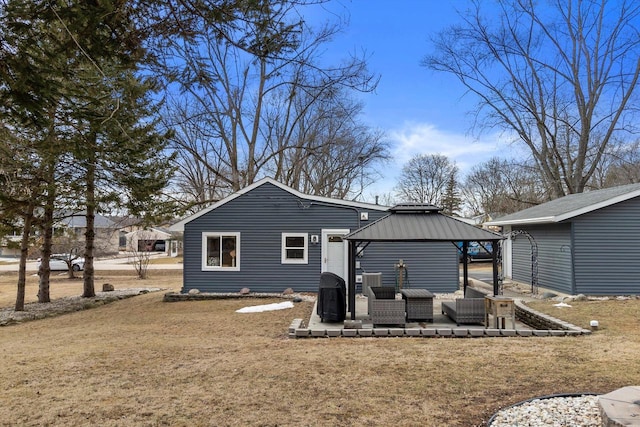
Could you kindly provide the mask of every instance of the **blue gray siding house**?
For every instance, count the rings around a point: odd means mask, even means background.
[[[183,232],[184,246],[184,277],[182,293],[197,289],[202,292],[236,292],[245,287],[254,292],[280,292],[290,287],[298,292],[317,292],[321,272],[331,271],[347,279],[348,245],[343,236],[386,215],[389,209],[385,206],[306,195],[269,178],[265,178],[172,226],[170,231]],[[459,288],[457,249],[452,242],[438,242],[429,245],[413,242],[390,242],[384,245],[373,245],[362,250],[356,261],[357,275],[367,272],[382,272],[383,285],[396,285],[398,271],[395,267],[401,259],[407,265],[408,287],[421,287],[437,292],[452,292]]]
[[[487,225],[502,226],[505,232],[525,231],[535,240],[538,250],[538,286],[569,294],[608,295],[640,295],[640,194],[640,183],[610,188],[571,195],[491,221]],[[531,284],[531,246],[527,238],[517,237],[512,239],[504,256],[506,276],[518,282]]]

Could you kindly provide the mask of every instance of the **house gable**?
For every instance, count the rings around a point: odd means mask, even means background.
[[[368,210],[384,212],[388,210],[388,207],[379,205],[339,199],[333,199],[325,197],[309,195],[299,192],[271,178],[264,178],[231,195],[204,209],[174,224],[170,227],[170,231],[175,231],[179,232],[184,231],[185,224],[195,220],[202,216],[206,215],[210,212],[220,208],[223,206],[244,195],[252,192],[256,189],[264,185],[274,186],[302,201],[303,200],[310,204],[314,204],[323,203],[335,206],[343,206],[346,208]]]
[[[184,290],[197,289],[201,291],[236,292],[245,286],[256,292],[280,292],[289,287],[299,291],[317,290],[318,280],[321,270],[321,256],[322,242],[313,240],[311,236],[321,236],[324,229],[337,229],[354,230],[362,225],[361,213],[366,212],[370,222],[385,214],[386,208],[378,206],[374,210],[362,209],[361,206],[371,207],[376,205],[335,203],[329,199],[305,198],[270,182],[264,182],[251,190],[240,193],[184,224]],[[236,239],[237,244],[233,268],[218,268],[217,260],[208,265],[205,256],[207,236]],[[295,237],[304,236],[306,258],[304,262],[283,262],[284,235]]]

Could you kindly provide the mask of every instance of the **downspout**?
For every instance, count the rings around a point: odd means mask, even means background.
[[[572,295],[578,295],[575,274],[576,263],[575,260],[575,249],[574,251],[575,245],[575,224],[572,220],[571,224],[570,233],[571,244],[570,248],[571,270],[571,285]]]

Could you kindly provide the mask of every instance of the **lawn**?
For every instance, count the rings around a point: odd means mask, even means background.
[[[382,338],[287,339],[287,329],[293,318],[308,318],[312,303],[297,303],[294,309],[250,314],[234,313],[241,307],[278,301],[253,299],[163,303],[161,292],[136,297],[81,312],[0,328],[1,384],[0,425],[81,425],[122,426],[142,425],[201,426],[219,425],[238,426],[356,426],[367,425],[468,426],[483,425],[498,408],[535,396],[564,392],[607,392],[623,386],[640,384],[640,316],[640,300],[572,303],[573,308],[557,309],[549,303],[537,303],[535,308],[587,328],[591,319],[599,320],[601,328],[591,336],[463,339]],[[136,280],[131,273],[108,273],[100,278],[119,287],[157,286],[180,289],[181,271],[153,271],[149,281]],[[51,286],[55,295],[79,293],[82,281],[70,282],[62,278]],[[11,305],[5,294],[11,293],[13,276],[0,276],[0,305]]]
[[[149,259],[149,264],[155,265],[172,264],[182,264],[183,262],[183,258],[181,257],[175,257],[161,256],[163,257],[158,257]]]

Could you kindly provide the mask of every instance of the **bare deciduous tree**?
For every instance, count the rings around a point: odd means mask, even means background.
[[[544,183],[554,198],[583,191],[596,170],[611,143],[617,139],[624,141],[637,122],[637,109],[633,108],[640,74],[640,41],[638,25],[640,17],[640,3],[629,1],[611,2],[591,0],[558,0],[539,2],[532,0],[502,0],[497,3],[497,16],[484,14],[485,2],[477,1],[462,17],[464,23],[447,29],[434,38],[435,52],[424,59],[423,64],[431,69],[452,74],[478,99],[477,120],[487,127],[498,126],[527,146]]]
[[[57,229],[52,238],[51,252],[60,254],[60,258],[66,262],[68,269],[68,278],[72,279],[75,278],[75,272],[73,268],[74,261],[80,258],[84,247],[84,239],[74,231],[63,227]]]
[[[132,236],[127,243],[127,248],[131,256],[135,271],[139,279],[143,280],[148,278],[148,267],[150,263],[151,255],[151,248],[144,245],[140,245],[138,241],[147,241],[153,239],[153,235],[149,231],[143,230],[138,232],[135,239]]]
[[[608,151],[602,163],[596,170],[589,184],[594,188],[603,188],[640,182],[640,140],[631,144],[619,145]]]
[[[174,143],[182,161],[181,170],[183,183],[194,183],[196,203],[210,203],[220,197],[239,190],[267,174],[298,187],[340,196],[354,193],[351,186],[365,181],[353,180],[355,171],[362,175],[381,154],[380,138],[375,132],[367,131],[351,116],[346,120],[342,111],[359,110],[348,98],[348,90],[370,91],[376,87],[377,79],[367,72],[364,58],[352,57],[333,69],[321,64],[321,47],[340,30],[340,26],[327,24],[315,30],[308,27],[296,9],[304,7],[305,1],[278,0],[247,3],[247,8],[239,7],[233,21],[222,27],[208,20],[215,15],[219,5],[207,3],[208,11],[188,9],[177,19],[189,22],[191,31],[181,37],[166,40],[163,54],[173,66],[168,76],[179,76],[172,88],[177,85],[182,99],[176,111],[174,102],[167,125],[177,129]],[[315,181],[313,175],[321,173],[324,181]],[[336,165],[337,161],[350,162],[348,166]],[[214,191],[204,188],[215,185]]]
[[[274,178],[304,193],[337,198],[361,198],[364,189],[373,182],[377,176],[374,166],[387,158],[387,147],[381,132],[373,130],[358,121],[363,107],[361,103],[353,101],[345,90],[331,90],[315,102],[307,101],[296,101],[296,125],[289,129],[276,120],[269,122],[275,130],[275,138],[281,143],[271,169]]]
[[[549,200],[539,179],[533,169],[529,166],[511,161],[497,158],[493,158],[488,161],[473,167],[468,175],[462,188],[462,193],[468,209],[472,215],[494,215],[498,216],[515,212]]]
[[[411,202],[431,204],[437,206],[442,207],[448,186],[456,182],[458,170],[457,166],[449,160],[446,156],[438,154],[426,155],[415,155],[404,165],[396,187],[397,198],[405,202]]]

